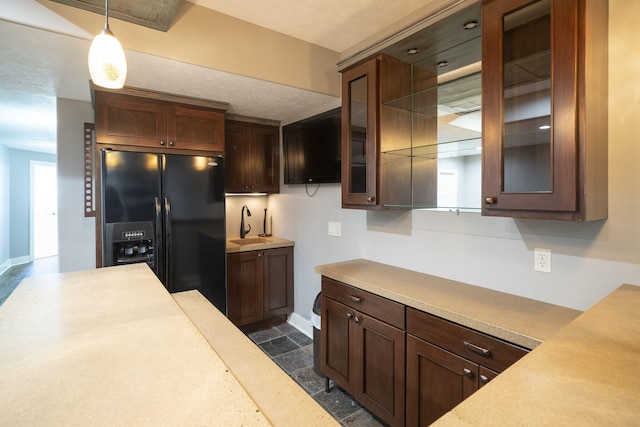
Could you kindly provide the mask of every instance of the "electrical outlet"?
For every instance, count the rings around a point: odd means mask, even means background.
[[[534,248],[534,270],[542,272],[551,273],[551,251],[548,249]]]
[[[328,222],[328,235],[330,236],[341,237],[341,223],[339,222],[330,222],[332,221]]]

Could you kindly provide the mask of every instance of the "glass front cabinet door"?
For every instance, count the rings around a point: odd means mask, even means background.
[[[608,6],[606,0],[484,0],[482,46],[483,151],[482,162],[483,175],[482,214],[489,215],[585,221],[607,218],[607,36]]]
[[[411,209],[411,110],[407,103],[411,94],[411,68],[409,64],[385,55],[380,55],[342,71],[342,151],[341,155],[342,169],[342,204],[345,208],[368,209]]]

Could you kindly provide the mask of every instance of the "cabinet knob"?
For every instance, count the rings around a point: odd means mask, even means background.
[[[481,383],[486,384],[491,380],[486,376],[484,375],[480,375],[479,379]]]
[[[466,368],[463,369],[463,374],[468,377],[471,378],[473,378],[473,373],[470,369]]]
[[[244,186],[245,189],[249,189],[249,186],[247,185]]]
[[[165,141],[164,140],[160,140],[159,144],[160,142],[160,145],[165,145]]]
[[[367,202],[375,202],[375,196],[368,196],[367,198]]]
[[[257,257],[262,257],[263,254],[260,252],[258,252]]]
[[[485,203],[488,204],[496,204],[497,202],[497,198],[495,197],[485,197]]]
[[[173,146],[174,145],[174,141],[169,141],[169,146]]]
[[[350,321],[352,319],[353,315],[351,313],[347,313],[347,317]]]

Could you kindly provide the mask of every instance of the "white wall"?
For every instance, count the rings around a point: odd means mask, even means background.
[[[9,267],[10,261],[9,243],[10,235],[10,224],[9,220],[10,198],[9,175],[9,149],[0,143],[0,206],[2,207],[0,210],[0,274]]]
[[[84,193],[83,169],[84,153],[84,123],[94,123],[94,114],[92,106],[89,102],[58,98],[57,105],[58,124],[57,129],[57,143],[58,165],[57,175],[58,187],[58,201],[59,271],[63,272],[95,268],[95,218],[84,218]]]

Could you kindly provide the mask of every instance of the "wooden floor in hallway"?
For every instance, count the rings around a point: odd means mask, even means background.
[[[59,271],[58,266],[58,256],[50,256],[52,257],[41,258],[28,263],[12,266],[0,276],[0,305],[2,305],[24,278],[40,275],[57,273]]]

